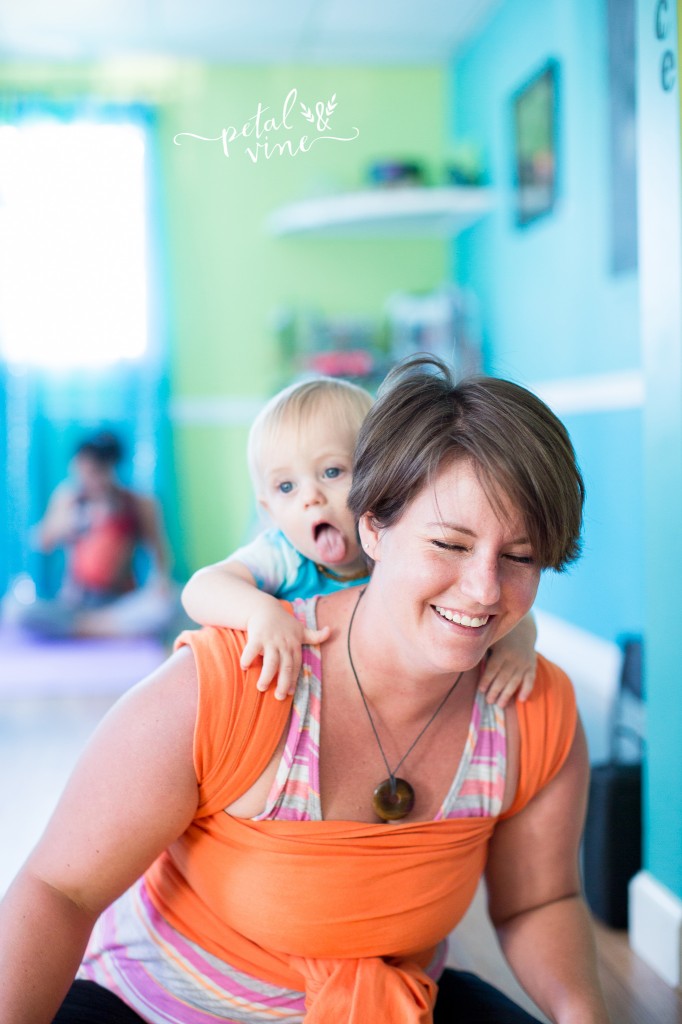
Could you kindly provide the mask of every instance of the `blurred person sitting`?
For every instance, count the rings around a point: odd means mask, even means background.
[[[123,453],[121,441],[110,431],[102,431],[83,440],[76,449],[70,465],[70,478],[59,484],[51,496],[44,516],[32,531],[35,549],[47,554],[59,548],[65,549],[66,559],[64,577],[57,597],[52,600],[37,600],[21,609],[17,616],[19,624],[28,631],[45,636],[123,636],[164,634],[172,628],[178,613],[178,592],[169,579],[168,554],[159,508],[155,500],[123,486],[116,475]],[[147,580],[141,585],[135,570],[135,557],[141,547],[148,552],[151,564]]]

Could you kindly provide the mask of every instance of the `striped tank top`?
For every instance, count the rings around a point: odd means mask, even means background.
[[[95,925],[78,978],[91,980],[115,993],[150,1024],[207,1024],[218,1021],[234,1024],[301,1024],[305,1015],[305,994],[275,986],[245,973],[202,949],[168,924],[156,910],[141,879],[104,912]],[[318,647],[304,647],[302,668],[295,693],[285,747],[264,810],[254,820],[321,820],[319,773],[319,741],[322,692],[320,651]],[[476,693],[465,748],[450,786],[435,819],[498,816],[502,807],[506,772],[506,740],[504,712]],[[315,599],[294,602],[294,614],[311,628],[316,628]],[[444,940],[427,971],[437,981],[445,964],[448,949]]]

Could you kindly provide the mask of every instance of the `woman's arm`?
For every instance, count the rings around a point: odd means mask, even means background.
[[[79,762],[42,837],[0,905],[0,1020],[5,1024],[49,1024],[75,975],[93,924],[102,910],[132,884],[161,852],[190,825],[197,807],[198,792],[192,752],[197,703],[196,671],[191,653],[184,648],[114,706],[100,725]]]
[[[50,498],[43,518],[33,527],[31,536],[33,544],[37,550],[48,554],[61,546],[69,543],[74,539],[77,524],[76,511],[76,495],[70,484],[65,481],[57,486]]]
[[[486,875],[490,914],[506,957],[522,985],[551,1020],[563,1024],[608,1024],[609,1020],[597,976],[596,954],[588,911],[582,899],[578,860],[589,775],[586,746],[580,723],[569,756],[556,777],[536,795],[520,813],[498,824],[492,839]]]

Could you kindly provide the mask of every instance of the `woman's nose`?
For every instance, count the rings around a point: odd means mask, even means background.
[[[496,560],[492,561],[487,559],[473,557],[465,563],[460,581],[460,591],[478,605],[490,607],[496,604],[500,596],[500,585],[499,568]]]

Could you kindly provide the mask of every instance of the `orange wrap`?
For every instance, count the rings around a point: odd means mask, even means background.
[[[368,1020],[430,1024],[438,986],[417,964],[406,961],[394,965],[376,957],[351,960],[335,959],[293,960],[293,965],[298,966],[306,982],[306,1024],[330,1024],[335,1021],[350,1024],[367,1024]]]
[[[191,646],[197,664],[200,695],[193,753],[201,795],[198,816],[184,835],[152,865],[146,877],[151,899],[168,922],[195,943],[239,969],[271,983],[306,993],[306,1024],[358,1024],[370,1020],[394,1020],[406,1024],[430,1024],[437,985],[424,973],[438,943],[453,929],[468,908],[485,865],[487,846],[496,818],[463,818],[392,825],[339,821],[253,821],[232,817],[222,810],[253,784],[267,765],[287,723],[291,701],[275,701],[272,688],[265,695],[256,690],[257,667],[244,672],[238,665],[246,634],[219,628],[184,633],[177,643]],[[559,770],[570,748],[576,723],[576,709],[571,684],[560,669],[540,657],[536,685],[529,701],[517,704],[521,746],[519,786],[512,810],[517,812]]]

